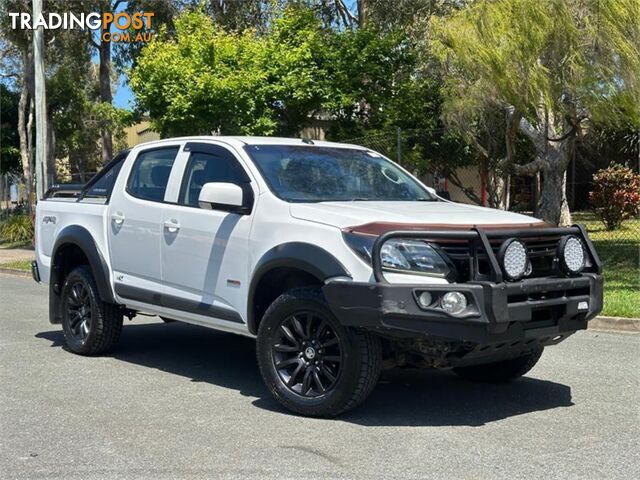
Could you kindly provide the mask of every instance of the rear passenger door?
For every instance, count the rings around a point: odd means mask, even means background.
[[[248,245],[252,216],[199,208],[198,198],[203,185],[210,182],[219,182],[249,185],[252,189],[256,188],[242,164],[232,151],[223,146],[207,143],[194,142],[185,144],[185,161],[179,193],[165,205],[163,216],[162,249],[163,279],[165,291],[165,306],[193,315],[192,320],[211,323],[243,323],[240,312],[244,311],[248,280]],[[256,190],[253,198],[257,198]]]
[[[159,304],[162,286],[161,250],[162,218],[165,197],[173,165],[181,146],[180,144],[171,144],[139,151],[127,176],[125,187],[112,197],[109,208],[108,238],[116,293],[121,297],[141,303]]]

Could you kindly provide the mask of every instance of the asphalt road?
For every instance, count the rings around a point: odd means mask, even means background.
[[[640,335],[580,332],[562,344],[548,349],[528,377],[509,385],[489,386],[468,383],[447,372],[404,370],[386,372],[379,386],[363,406],[336,420],[305,419],[284,412],[265,392],[255,362],[253,340],[182,324],[165,324],[151,318],[126,323],[118,351],[101,358],[84,358],[64,351],[61,329],[48,323],[46,288],[29,280],[0,275],[0,478],[126,479],[141,478],[398,478],[594,478],[640,478]]]

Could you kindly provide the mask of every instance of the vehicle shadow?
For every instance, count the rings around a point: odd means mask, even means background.
[[[518,415],[573,405],[570,387],[550,381],[526,377],[509,384],[489,385],[469,382],[459,378],[451,372],[408,369],[395,369],[383,372],[380,382],[370,397],[358,408],[339,417],[341,421],[367,426],[477,426]],[[119,360],[183,376],[195,382],[204,382],[236,390],[245,396],[258,397],[252,402],[256,407],[279,413],[287,413],[269,394],[261,379],[255,360],[255,343],[252,339],[176,322],[168,324],[152,323],[125,326],[119,346],[110,356]],[[64,343],[62,331],[56,330],[39,333],[35,337],[50,341],[53,347],[62,347]]]

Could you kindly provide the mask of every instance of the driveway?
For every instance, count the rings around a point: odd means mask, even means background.
[[[111,355],[90,359],[65,352],[60,328],[47,323],[47,288],[30,280],[0,275],[0,478],[120,479],[211,478],[398,478],[506,478],[640,478],[640,335],[581,332],[546,352],[529,376],[509,385],[480,385],[466,382],[447,372],[400,370],[385,372],[379,385],[365,405],[335,420],[308,419],[286,413],[268,396],[255,365],[253,340],[178,323],[166,324],[148,316],[126,321],[119,349]]]

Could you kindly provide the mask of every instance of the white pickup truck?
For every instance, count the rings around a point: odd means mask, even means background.
[[[469,380],[497,382],[517,378],[533,367],[545,346],[558,343],[587,324],[602,308],[602,265],[583,227],[555,228],[525,215],[448,202],[385,156],[360,146],[307,140],[251,137],[193,137],[168,139],[140,145],[120,154],[82,188],[53,187],[37,205],[35,280],[50,284],[50,322],[61,323],[69,351],[85,355],[105,353],[118,342],[124,316],[131,318],[140,312],[257,338],[257,362],[268,389],[286,408],[305,415],[334,416],[355,406],[373,390],[382,367],[413,366],[450,369]]]

